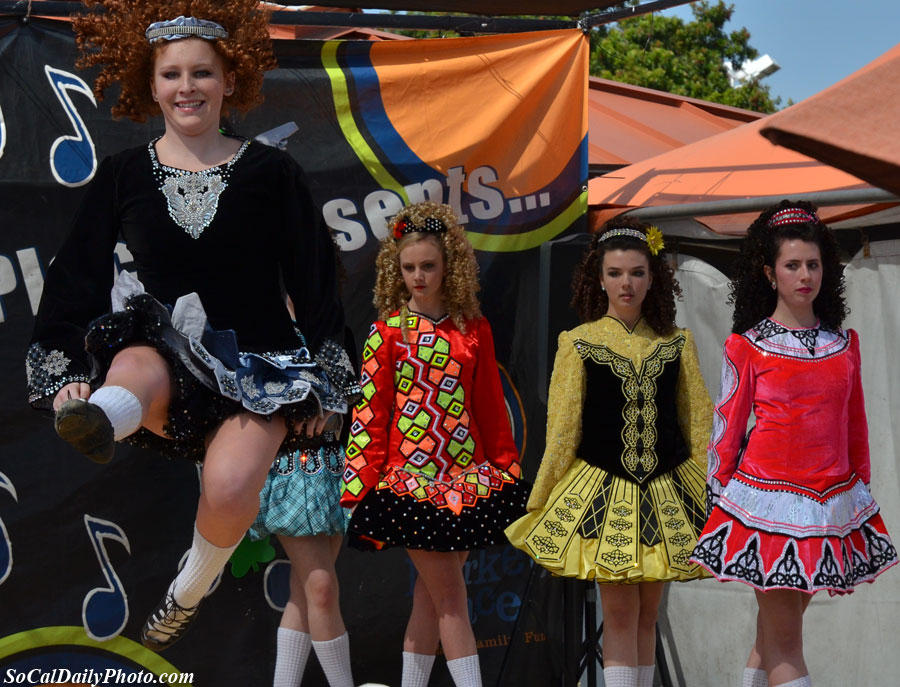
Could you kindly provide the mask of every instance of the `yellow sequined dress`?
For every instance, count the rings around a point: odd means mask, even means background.
[[[616,583],[686,580],[708,576],[703,569],[689,560],[705,521],[706,445],[710,435],[712,406],[699,370],[694,342],[690,330],[678,329],[668,336],[659,336],[642,318],[631,331],[615,317],[607,316],[561,334],[550,386],[545,453],[528,504],[528,513],[505,530],[511,542],[556,575]]]

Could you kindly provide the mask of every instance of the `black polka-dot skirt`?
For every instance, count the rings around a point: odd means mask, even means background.
[[[436,479],[426,474],[393,467],[379,483],[364,496],[354,511],[348,529],[348,540],[351,546],[364,550],[377,550],[392,546],[435,551],[463,551],[506,542],[504,530],[509,524],[524,515],[530,485],[497,468],[486,463],[469,469],[449,480]]]

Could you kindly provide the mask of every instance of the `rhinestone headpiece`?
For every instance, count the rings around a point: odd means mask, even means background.
[[[151,23],[145,32],[146,39],[152,44],[160,40],[169,41],[192,37],[197,37],[209,40],[214,40],[228,37],[228,31],[218,23],[193,17],[178,16],[174,19]]]
[[[800,208],[787,208],[777,212],[768,220],[767,225],[769,228],[773,228],[784,225],[790,224],[811,223],[815,224],[821,222],[816,214]]]
[[[404,218],[396,222],[393,226],[393,238],[398,241],[405,235],[416,232],[429,233],[445,233],[447,229],[446,225],[439,219],[435,217],[429,217],[424,220],[423,224],[419,225],[414,224],[411,220]]]
[[[614,237],[621,236],[625,236],[637,239],[646,242],[651,255],[656,256],[664,247],[664,242],[662,232],[655,226],[650,226],[646,233],[636,229],[624,227],[610,229],[605,232],[599,237],[598,241],[601,242]]]

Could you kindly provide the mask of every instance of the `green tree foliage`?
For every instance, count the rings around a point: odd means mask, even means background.
[[[774,112],[781,100],[773,99],[767,86],[754,79],[736,88],[731,86],[724,64],[728,60],[737,70],[744,61],[760,56],[758,51],[749,45],[750,34],[745,27],[729,33],[723,28],[731,18],[734,7],[719,0],[714,5],[707,1],[692,4],[693,20],[687,22],[680,18],[651,14],[639,16],[591,33],[590,75],[765,113]]]

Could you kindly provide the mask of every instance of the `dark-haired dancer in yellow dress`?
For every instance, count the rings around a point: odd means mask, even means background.
[[[573,302],[584,324],[561,334],[550,386],[545,454],[528,504],[529,513],[505,530],[511,542],[555,575],[599,581],[604,622],[603,647],[605,683],[610,687],[650,687],[654,675],[655,627],[664,581],[698,579],[707,573],[689,559],[705,521],[706,446],[711,428],[711,403],[703,383],[691,332],[674,326],[675,296],[681,293],[669,264],[661,255],[662,238],[657,229],[625,218],[611,221],[598,232],[575,275]]]

